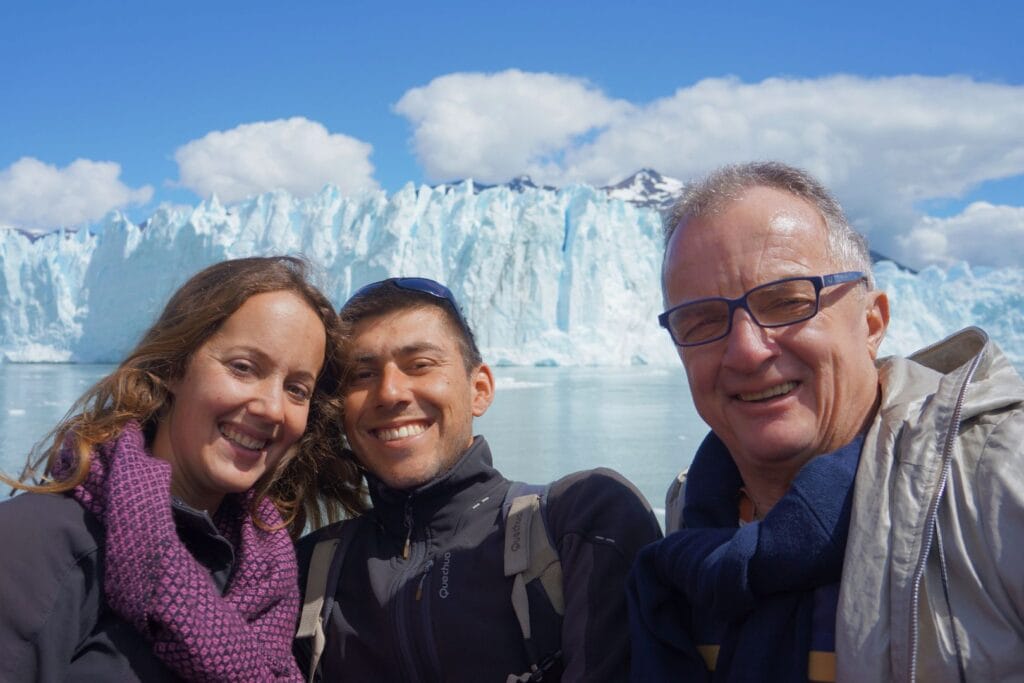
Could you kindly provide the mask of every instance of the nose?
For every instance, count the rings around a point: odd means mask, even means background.
[[[381,405],[388,406],[407,400],[408,382],[408,375],[394,364],[388,363],[382,368],[378,390],[378,400]]]
[[[248,409],[250,414],[261,418],[273,424],[279,424],[283,422],[285,417],[285,389],[277,382],[268,380],[258,385],[258,392],[250,402]]]
[[[778,348],[771,336],[771,331],[758,325],[746,310],[738,309],[734,313],[731,330],[725,340],[726,346],[722,360],[722,364],[732,369],[747,372],[752,372],[778,353]]]

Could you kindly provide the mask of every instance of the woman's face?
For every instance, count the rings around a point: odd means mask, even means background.
[[[172,463],[172,492],[193,507],[214,512],[225,494],[248,491],[266,471],[274,472],[304,432],[314,388],[325,357],[326,337],[324,326],[312,308],[294,292],[282,291],[253,295],[192,355],[184,376],[167,384],[173,396],[170,407],[159,420],[153,446],[153,455]]]

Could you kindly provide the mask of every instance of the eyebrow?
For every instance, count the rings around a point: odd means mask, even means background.
[[[402,357],[425,352],[431,352],[439,354],[445,354],[445,349],[437,345],[430,342],[423,341],[410,344],[399,348],[392,354],[364,353],[356,355],[353,360],[354,363],[372,363],[376,361],[384,355],[394,355]]]
[[[241,345],[233,347],[228,347],[225,351],[238,350],[243,351],[251,354],[256,357],[259,362],[264,365],[276,365],[271,356],[261,349],[261,348],[249,345]],[[300,370],[293,374],[289,373],[288,377],[315,382],[318,375],[316,375],[304,370]]]

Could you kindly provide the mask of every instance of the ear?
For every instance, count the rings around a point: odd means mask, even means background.
[[[482,364],[472,372],[470,377],[473,394],[472,399],[472,411],[474,417],[480,417],[485,413],[493,401],[494,393],[494,377],[488,365]]]
[[[877,358],[878,351],[888,326],[890,314],[888,300],[886,293],[880,290],[872,290],[866,294],[867,299],[865,312],[866,316],[868,349],[872,359]]]

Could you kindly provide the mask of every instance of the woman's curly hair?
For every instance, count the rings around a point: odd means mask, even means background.
[[[139,423],[151,444],[158,421],[174,399],[167,384],[183,377],[195,352],[253,295],[281,291],[292,292],[309,304],[324,326],[326,335],[325,358],[311,398],[306,431],[275,471],[268,471],[257,484],[256,506],[266,496],[277,506],[293,538],[309,525],[312,529],[345,516],[356,516],[366,509],[366,495],[361,473],[350,458],[341,457],[343,442],[341,383],[344,374],[341,325],[330,301],[309,279],[310,266],[304,259],[290,256],[244,257],[217,263],[197,273],[173,294],[160,316],[120,365],[81,396],[54,429],[31,451],[19,482],[0,475],[6,483],[18,489],[45,492],[64,492],[82,483],[88,474],[92,450],[100,444],[117,438],[128,422]],[[70,439],[79,458],[72,474],[57,481],[50,476],[63,444]],[[45,476],[40,484],[35,475],[41,466]]]

